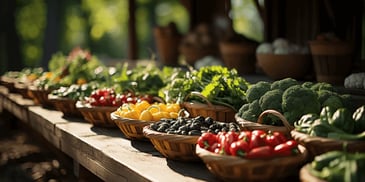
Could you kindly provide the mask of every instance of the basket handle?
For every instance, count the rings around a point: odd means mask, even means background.
[[[261,113],[258,118],[257,123],[262,124],[264,123],[262,123],[263,121],[263,117],[268,114],[271,114],[278,117],[281,121],[288,131],[290,134],[290,132],[293,128],[289,123],[285,117],[279,112],[275,110],[269,109],[270,110],[266,110]]]
[[[213,107],[213,104],[204,96],[199,92],[195,91],[191,92],[185,96],[184,101],[191,96],[197,96],[204,100],[207,104],[209,107]]]
[[[153,95],[152,100],[156,101],[160,103],[166,104],[166,103],[164,99],[158,96],[154,96]]]

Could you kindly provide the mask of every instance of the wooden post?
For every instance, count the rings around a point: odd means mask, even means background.
[[[137,44],[136,27],[136,18],[135,16],[136,4],[135,0],[129,0],[129,9],[128,34],[129,35],[128,38],[129,38],[128,43],[128,59],[132,60],[136,60],[137,58],[138,48]]]

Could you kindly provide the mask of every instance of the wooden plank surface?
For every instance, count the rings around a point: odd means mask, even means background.
[[[117,128],[106,128],[94,127],[82,119],[64,118],[62,113],[58,111],[46,109],[39,106],[31,106],[21,104],[27,102],[16,94],[6,94],[0,87],[0,105],[14,114],[20,115],[23,109],[28,113],[23,119],[27,121],[25,124],[40,134],[50,143],[73,159],[75,163],[81,165],[91,172],[105,181],[197,181],[218,181],[206,168],[202,162],[179,162],[165,159],[158,151],[157,152],[149,141],[132,141],[125,138],[121,131]]]

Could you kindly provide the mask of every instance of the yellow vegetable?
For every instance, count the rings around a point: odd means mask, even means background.
[[[139,113],[135,110],[130,110],[126,112],[125,111],[124,117],[132,119],[139,119]]]
[[[150,112],[149,110],[146,110],[142,111],[139,117],[139,120],[150,121],[154,120],[153,119],[153,116]]]
[[[147,101],[143,100],[143,101],[136,103],[135,107],[140,111],[143,111],[149,108],[150,106],[150,105]]]

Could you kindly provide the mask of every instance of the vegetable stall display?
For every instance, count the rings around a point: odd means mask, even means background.
[[[279,80],[272,83],[261,81],[251,86],[247,91],[247,95],[246,95],[248,103],[243,105],[242,106],[237,113],[239,117],[249,121],[256,122],[260,113],[268,109],[272,109],[282,113],[292,126],[302,115],[309,113],[315,113],[319,114],[321,107],[326,106],[331,106],[335,108],[343,107],[347,107],[351,108],[350,104],[348,101],[348,95],[339,95],[331,85],[326,83],[319,83],[305,82],[301,84],[297,80],[290,78]],[[265,124],[274,125],[283,125],[277,118],[269,115],[264,121]]]

